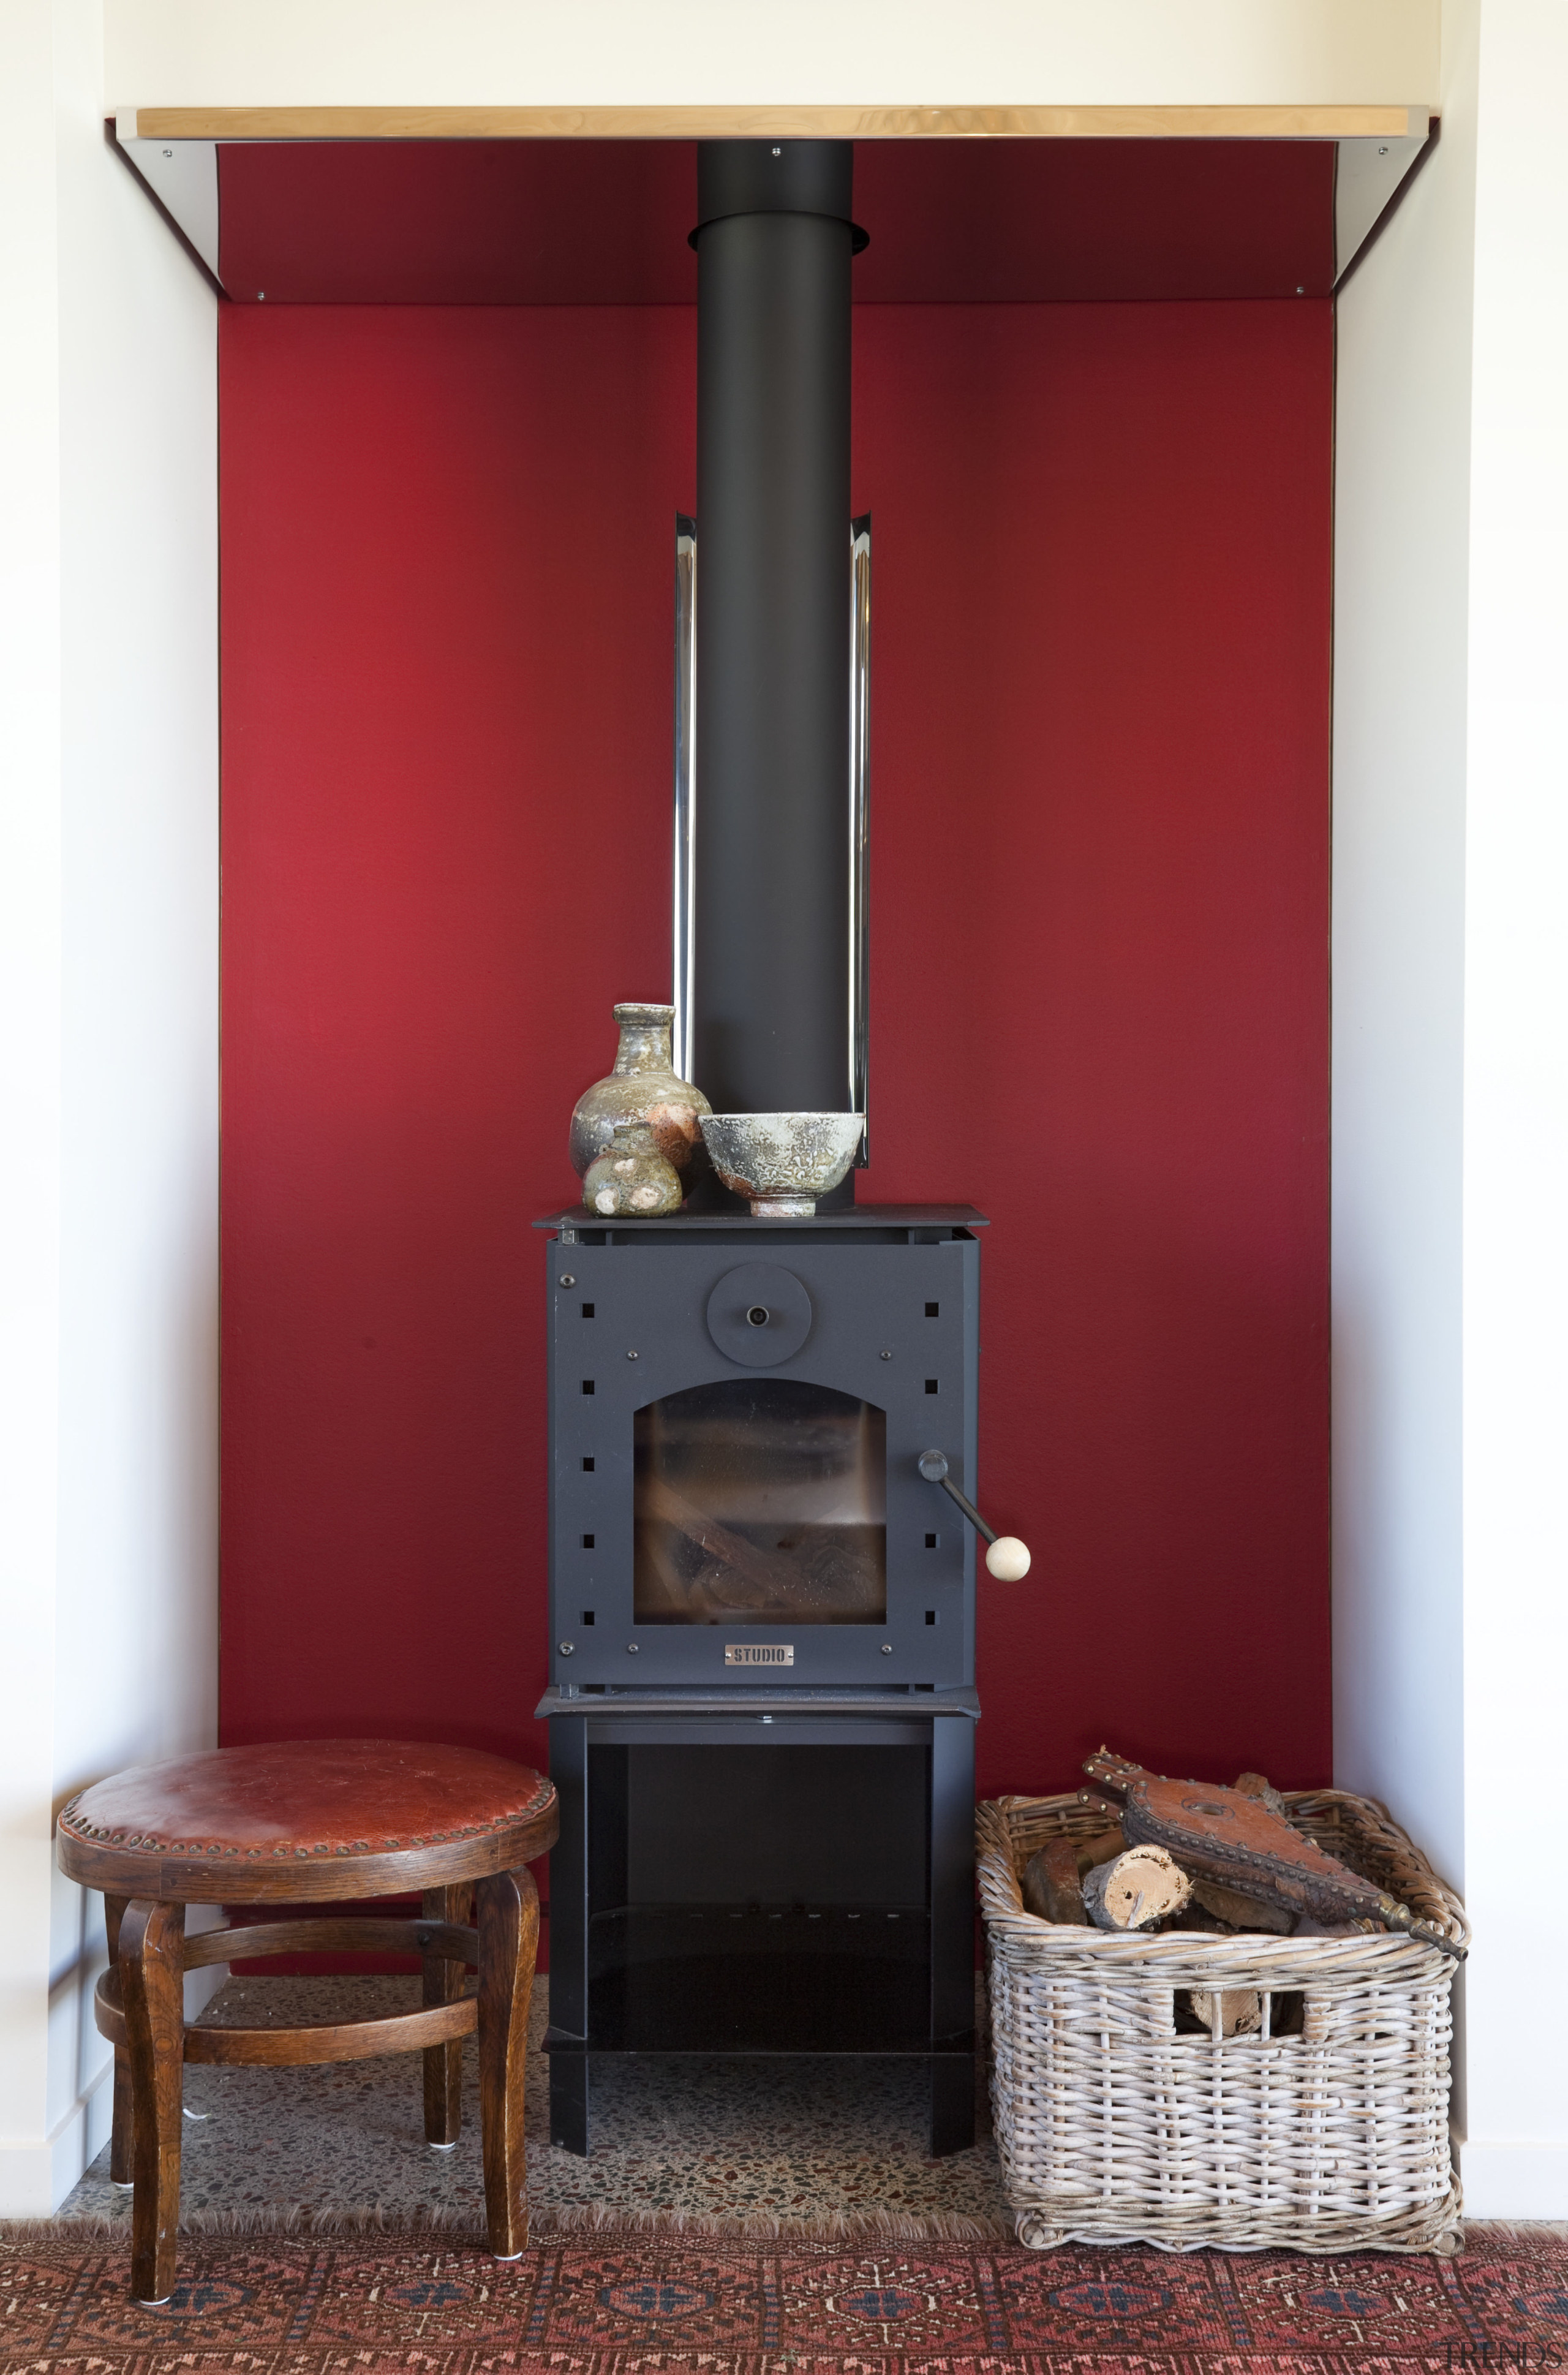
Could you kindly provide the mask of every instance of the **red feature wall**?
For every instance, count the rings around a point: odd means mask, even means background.
[[[984,1252],[981,1506],[1035,1551],[1024,1586],[981,1582],[982,1791],[1067,1786],[1102,1737],[1165,1770],[1320,1783],[1329,1772],[1326,1134],[1331,313],[1315,301],[1256,303],[869,307],[856,311],[855,506],[875,514],[872,1130],[863,1200],[973,1200],[992,1215]],[[666,995],[673,512],[694,504],[694,320],[687,308],[226,308],[221,337],[225,1045],[222,1729],[227,1741],[353,1731],[465,1740],[541,1761],[546,1638],[543,1243],[528,1223],[568,1198],[567,1114],[613,1056],[612,1001]]]

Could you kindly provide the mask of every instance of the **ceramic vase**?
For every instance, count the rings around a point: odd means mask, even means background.
[[[614,1123],[609,1144],[590,1164],[583,1181],[584,1205],[594,1213],[608,1218],[618,1216],[652,1217],[678,1211],[684,1198],[679,1176],[660,1151],[650,1125],[641,1120],[623,1120]]]
[[[660,1155],[682,1176],[706,1162],[700,1128],[701,1118],[712,1111],[707,1098],[674,1072],[672,1051],[673,1006],[619,1003],[612,1009],[620,1036],[613,1072],[583,1093],[573,1111],[570,1134],[570,1158],[580,1177],[608,1146],[613,1127],[623,1119],[647,1122]]]

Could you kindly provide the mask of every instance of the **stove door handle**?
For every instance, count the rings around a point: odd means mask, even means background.
[[[930,1449],[920,1455],[918,1465],[922,1477],[944,1490],[987,1544],[985,1566],[992,1575],[1004,1581],[1019,1581],[1030,1571],[1031,1554],[1024,1542],[1013,1536],[999,1537],[949,1477],[948,1457],[938,1449]]]

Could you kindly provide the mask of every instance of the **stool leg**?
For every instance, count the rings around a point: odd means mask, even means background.
[[[429,2145],[442,2150],[454,2146],[461,2133],[462,2038],[424,2050],[422,2057],[425,2137]],[[458,2000],[464,1991],[466,1973],[463,1963],[427,1953],[423,1958],[422,2003],[429,2007]],[[423,1891],[422,1914],[427,1920],[462,1925],[466,1921],[471,1884]]]
[[[174,2284],[181,2166],[183,2032],[183,1990],[184,1906],[136,1899],[128,1903],[120,1927],[118,1964],[126,2028],[135,2131],[131,2296],[151,2304],[167,2300]]]
[[[516,2258],[527,2243],[524,2120],[528,2017],[538,1931],[538,1899],[531,1873],[525,1868],[484,1878],[477,1885],[477,1920],[479,1945],[478,2015],[482,2143],[489,2248],[498,2259]]]
[[[110,2160],[110,2182],[123,2190],[128,2190],[133,2182],[134,2113],[127,2050],[116,2047],[113,2055],[112,2124]],[[127,1901],[124,1896],[104,1896],[107,1945],[111,1967],[118,1965],[120,1930]]]

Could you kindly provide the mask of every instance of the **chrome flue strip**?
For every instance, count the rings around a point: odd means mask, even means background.
[[[673,1060],[678,1076],[689,1081],[693,1078],[693,971],[695,931],[695,811],[696,651],[695,632],[696,523],[690,516],[676,514],[674,765],[674,842],[672,946]]]
[[[867,514],[852,522],[850,652],[851,678],[849,776],[849,1056],[850,1110],[867,1117],[855,1167],[864,1167],[869,1161],[867,1101],[869,986],[868,951],[869,697],[871,518]]]

